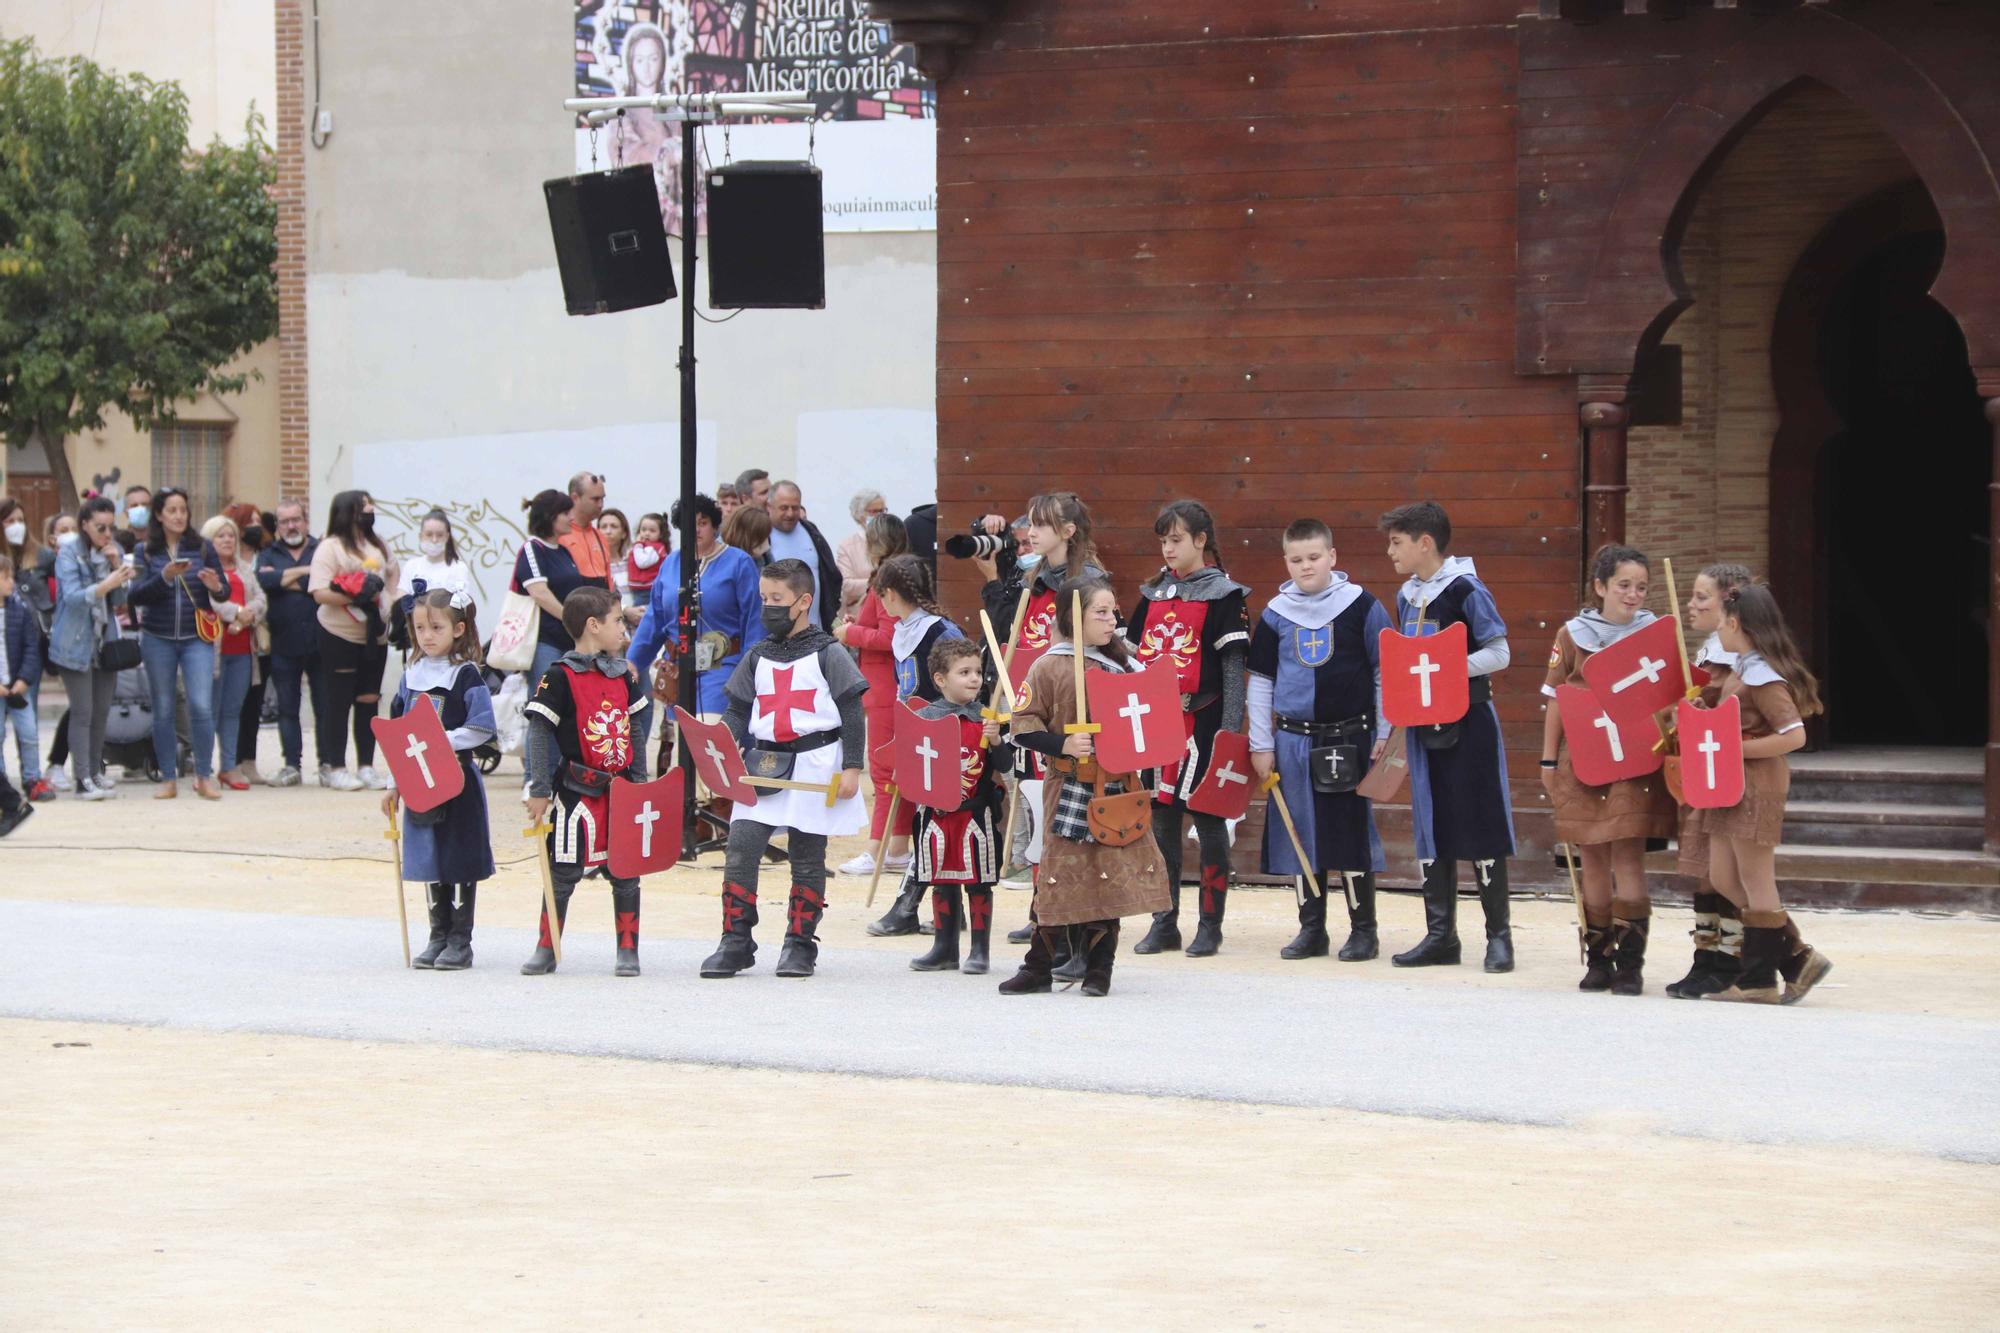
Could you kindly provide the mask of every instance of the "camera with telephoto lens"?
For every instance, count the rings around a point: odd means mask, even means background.
[[[1011,536],[996,536],[982,532],[970,535],[956,535],[946,538],[943,543],[944,551],[951,556],[960,559],[996,558],[1004,551],[1011,551],[1015,548]]]

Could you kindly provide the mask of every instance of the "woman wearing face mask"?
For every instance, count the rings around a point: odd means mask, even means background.
[[[385,588],[395,585],[398,567],[375,533],[375,506],[366,491],[352,490],[338,493],[331,502],[327,527],[310,567],[309,590],[318,605],[319,653],[328,707],[316,718],[321,784],[339,790],[384,789],[387,779],[374,768],[375,740],[370,723],[377,712],[387,659],[386,631],[382,609]],[[359,772],[349,772],[345,764],[350,720]]]
[[[155,799],[173,799],[177,794],[176,677],[181,681],[187,702],[196,791],[203,799],[219,800],[222,792],[214,777],[214,643],[202,634],[202,616],[216,614],[216,603],[227,600],[225,568],[214,548],[193,530],[189,495],[178,487],[168,487],[154,497],[151,520],[138,555],[141,577],[129,595],[130,604],[140,608],[141,650],[153,707],[154,762],[162,775]]]
[[[26,633],[38,644],[32,676],[25,676],[27,705],[3,709],[8,727],[14,734],[20,761],[23,793],[30,802],[53,797],[54,787],[43,777],[40,754],[37,697],[43,670],[38,663],[45,657],[53,607],[46,576],[40,574],[46,550],[31,531],[24,508],[13,497],[0,497],[0,547],[12,560],[19,602],[27,611]],[[0,746],[4,746],[4,732],[0,732]]]
[[[59,548],[56,565],[58,596],[48,657],[62,677],[69,703],[67,717],[75,791],[82,800],[101,800],[114,795],[114,787],[103,776],[104,730],[118,673],[102,664],[103,645],[121,637],[116,611],[138,571],[135,564],[128,564],[116,539],[114,503],[107,497],[93,497],[80,506],[80,538]]]
[[[402,615],[407,616],[414,599],[429,590],[441,589],[464,594],[468,599],[475,598],[469,566],[461,557],[449,517],[442,509],[434,508],[422,518],[417,535],[418,556],[403,565],[397,595]]]

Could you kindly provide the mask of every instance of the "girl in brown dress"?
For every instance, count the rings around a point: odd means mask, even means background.
[[[1692,896],[1694,958],[1688,975],[1664,988],[1670,997],[1696,999],[1732,985],[1739,969],[1742,937],[1741,905],[1716,891],[1708,876],[1709,850],[1691,819],[1692,808],[1679,806],[1678,871],[1698,884]],[[1710,683],[1719,689],[1733,669],[1736,656],[1722,648],[1718,634],[1723,597],[1737,587],[1750,585],[1754,576],[1746,566],[1722,563],[1707,566],[1694,580],[1686,608],[1686,627],[1704,638],[1691,663],[1709,675]]]
[[[1719,893],[1744,904],[1741,971],[1731,986],[1703,997],[1712,1000],[1759,1003],[1793,1003],[1829,972],[1832,964],[1810,949],[1811,969],[1788,987],[1782,984],[1779,966],[1796,953],[1788,942],[1789,919],[1780,902],[1775,873],[1775,853],[1781,837],[1790,778],[1786,756],[1807,743],[1803,719],[1822,712],[1816,681],[1804,663],[1770,589],[1754,584],[1733,589],[1723,600],[1718,637],[1721,648],[1736,655],[1733,672],[1703,688],[1703,705],[1712,707],[1733,696],[1739,702],[1745,772],[1744,798],[1734,807],[1689,812],[1694,836],[1708,843],[1710,879]]]
[[[1555,698],[1559,685],[1583,685],[1582,666],[1589,658],[1658,618],[1644,608],[1651,573],[1648,558],[1636,549],[1608,543],[1593,557],[1592,587],[1601,605],[1583,609],[1558,630],[1542,692],[1548,697],[1540,775],[1553,803],[1557,837],[1577,849],[1581,860],[1587,967],[1578,989],[1636,996],[1643,991],[1642,971],[1650,924],[1650,902],[1643,860],[1647,838],[1669,838],[1675,831],[1675,804],[1661,772],[1592,787],[1575,776]]]
[[[1135,672],[1140,670],[1118,632],[1116,598],[1109,583],[1094,577],[1064,583],[1056,598],[1056,627],[1063,638],[1035,661],[1017,695],[1011,726],[1013,742],[1048,757],[1050,774],[1043,791],[1044,848],[1031,906],[1033,929],[1027,954],[1016,975],[998,987],[1003,995],[1050,991],[1056,936],[1071,925],[1078,950],[1085,954],[1084,995],[1102,996],[1108,993],[1122,917],[1166,911],[1171,902],[1164,861],[1154,838],[1146,831],[1125,847],[1100,843],[1091,835],[1084,814],[1093,791],[1092,736],[1063,731],[1077,716],[1075,654],[1083,651],[1086,671]],[[1146,774],[1108,775],[1107,793],[1151,790]],[[1079,599],[1080,594],[1082,624],[1074,623],[1073,610]]]

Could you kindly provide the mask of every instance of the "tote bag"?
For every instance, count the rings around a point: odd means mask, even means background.
[[[503,599],[498,620],[490,639],[486,659],[487,666],[505,672],[525,672],[532,667],[537,644],[541,609],[533,599],[511,586]],[[532,540],[524,548],[532,571],[539,573]]]

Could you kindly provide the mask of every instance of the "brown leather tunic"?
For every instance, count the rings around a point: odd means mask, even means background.
[[[1663,776],[1659,771],[1641,778],[1623,779],[1606,786],[1591,786],[1580,781],[1573,772],[1569,747],[1565,744],[1549,784],[1558,840],[1584,847],[1635,838],[1670,838],[1676,831],[1676,807]],[[1591,654],[1578,647],[1565,625],[1558,631],[1544,686],[1549,691],[1565,684],[1584,685],[1581,669]],[[1553,697],[1547,707],[1557,707]]]

